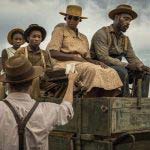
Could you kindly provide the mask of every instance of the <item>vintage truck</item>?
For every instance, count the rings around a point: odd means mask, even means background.
[[[150,98],[142,98],[141,91],[141,78],[138,81],[138,93],[137,97],[131,97],[127,98],[123,97],[97,97],[93,98],[79,97],[75,97],[73,106],[75,114],[74,117],[67,125],[55,128],[55,131],[51,132],[49,138],[49,146],[50,150],[150,150]],[[58,103],[60,103],[62,99],[60,98],[56,98],[47,96],[43,96],[39,101],[48,101]],[[51,78],[51,81],[56,80],[57,76],[56,78]],[[64,78],[58,78],[61,80]]]

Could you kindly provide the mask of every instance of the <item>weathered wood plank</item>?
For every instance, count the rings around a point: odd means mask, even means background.
[[[75,115],[73,119],[67,125],[60,127],[59,127],[55,130],[61,131],[76,132],[76,134],[79,130],[79,125],[81,121],[81,126],[80,131],[81,133],[85,133],[98,135],[105,136],[110,136],[117,133],[128,132],[134,132],[140,130],[146,130],[144,131],[150,130],[150,99],[148,98],[144,99],[146,98],[141,99],[141,109],[137,109],[137,103],[136,98],[88,98],[84,99],[77,99],[75,100],[73,105],[75,113]],[[61,101],[60,99],[45,99],[45,101],[50,101],[58,103],[62,102]]]

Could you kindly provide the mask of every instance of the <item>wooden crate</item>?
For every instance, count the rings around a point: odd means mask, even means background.
[[[67,125],[59,127],[56,130],[60,131],[75,132],[85,133],[104,136],[110,136],[114,134],[125,132],[145,131],[150,130],[150,100],[149,98],[145,98],[141,99],[141,106],[140,110],[137,106],[137,99],[135,98],[97,98],[89,99],[85,98],[87,99],[77,99],[75,100],[73,105],[75,113],[74,117]],[[60,99],[47,99],[47,98],[43,100],[46,101],[50,101],[58,103],[62,102],[61,101]]]
[[[121,143],[116,143],[118,144],[114,145],[115,138],[103,139],[99,138],[91,139],[84,138],[84,135],[81,135],[81,139],[80,143],[76,141],[78,140],[77,139],[74,134],[66,132],[52,132],[49,137],[49,149],[52,150],[149,150],[150,148],[150,133],[142,133],[134,134],[135,139],[135,143],[134,143],[129,139],[128,138],[125,140],[121,141]],[[143,135],[147,134],[149,135],[145,136]],[[138,138],[138,136],[141,137],[143,138]]]

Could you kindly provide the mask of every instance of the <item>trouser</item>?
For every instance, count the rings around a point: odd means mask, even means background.
[[[123,83],[122,92],[121,91],[121,96],[128,97],[126,96],[130,96],[129,85],[130,84],[134,82],[135,84],[136,89],[134,94],[132,95],[136,97],[137,95],[137,80],[139,77],[137,73],[133,72],[135,71],[128,70],[124,67],[118,66],[109,66],[111,67],[117,71]],[[141,75],[143,76],[139,78],[143,78],[142,79],[142,97],[148,97],[149,91],[150,75]]]

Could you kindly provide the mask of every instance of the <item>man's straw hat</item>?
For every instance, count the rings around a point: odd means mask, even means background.
[[[137,18],[137,16],[138,16],[136,12],[131,9],[133,8],[129,5],[123,4],[116,7],[116,8],[109,12],[109,14],[108,14],[111,19],[114,20],[115,16],[115,15],[123,13],[126,13],[132,16],[133,19]]]

